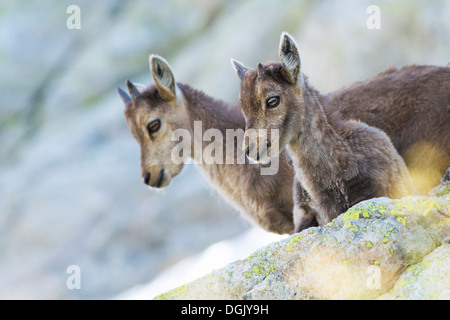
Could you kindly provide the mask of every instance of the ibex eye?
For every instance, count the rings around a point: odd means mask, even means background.
[[[161,123],[162,122],[158,119],[152,121],[147,125],[147,129],[150,135],[151,134],[156,132],[160,129]]]
[[[278,96],[273,96],[275,97],[271,97],[266,100],[266,107],[269,108],[274,108],[278,106],[280,102],[280,97]]]

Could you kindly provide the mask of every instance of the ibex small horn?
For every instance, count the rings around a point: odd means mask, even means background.
[[[118,92],[121,98],[125,105],[126,104],[129,102],[131,102],[131,99],[129,95],[124,90],[119,87],[117,87]]]
[[[262,76],[266,74],[267,72],[266,70],[261,63],[258,63],[257,68],[257,72],[258,76]]]
[[[128,90],[130,94],[132,100],[134,101],[139,98],[141,97],[141,95],[137,88],[135,86],[131,81],[127,80],[126,82]]]
[[[231,59],[231,63],[234,69],[236,70],[237,74],[241,81],[242,81],[247,77],[247,73],[251,70],[237,61],[233,59]]]

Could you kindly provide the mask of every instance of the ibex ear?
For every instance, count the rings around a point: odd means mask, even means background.
[[[236,70],[237,74],[242,82],[242,80],[243,80],[247,77],[247,73],[252,69],[246,67],[240,63],[233,59],[231,59],[231,63],[232,67]]]
[[[150,69],[156,85],[158,91],[164,100],[172,100],[176,98],[176,85],[173,73],[169,65],[165,59],[157,55],[152,54],[149,58]]]
[[[300,55],[298,50],[297,45],[293,37],[286,32],[283,32],[281,35],[279,53],[281,62],[283,67],[282,72],[286,79],[293,84],[295,84],[301,76],[301,66]]]

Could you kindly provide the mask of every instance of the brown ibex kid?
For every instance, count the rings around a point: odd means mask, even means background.
[[[168,185],[173,177],[179,174],[185,162],[174,161],[174,150],[177,157],[184,152],[183,158],[194,157],[194,163],[198,163],[207,178],[232,204],[253,221],[266,230],[276,233],[292,233],[294,228],[292,215],[293,203],[292,189],[293,175],[289,157],[285,154],[280,157],[276,175],[261,175],[261,165],[249,163],[245,156],[242,156],[243,163],[239,163],[245,121],[241,112],[237,107],[232,108],[224,102],[214,99],[186,84],[176,83],[170,66],[162,57],[150,55],[150,68],[155,84],[145,88],[138,88],[129,81],[127,83],[129,94],[119,88],[119,93],[126,106],[125,111],[126,120],[134,137],[140,145],[142,176],[145,183],[151,187],[162,188]],[[218,146],[212,153],[216,158],[221,152],[224,160],[210,163],[201,159],[203,153],[211,143],[203,138],[209,132],[217,132],[216,140],[219,136],[221,141],[213,141],[223,146],[223,153]],[[187,133],[186,141],[179,142],[179,137],[172,137],[175,132]],[[187,143],[187,151],[176,150],[180,143]],[[196,161],[195,156],[200,151],[200,158]],[[227,130],[233,134],[227,136]]]
[[[311,87],[302,73],[299,53],[295,41],[286,33],[282,33],[280,45],[280,53],[281,63],[258,64],[256,70],[247,68],[234,60],[233,64],[241,80],[239,103],[246,119],[246,132],[243,148],[248,156],[258,162],[264,162],[276,154],[276,150],[272,150],[270,140],[261,138],[254,129],[277,130],[279,137],[279,148],[287,147],[295,168],[294,209],[295,232],[316,224],[324,225],[358,202],[371,198],[385,196],[397,198],[410,194],[414,189],[406,166],[387,135],[381,130],[355,120],[345,120],[331,113],[327,116],[321,103],[321,97],[317,91]]]

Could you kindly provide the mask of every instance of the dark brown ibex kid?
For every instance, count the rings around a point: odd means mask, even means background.
[[[273,150],[271,140],[258,136],[257,132],[249,129],[260,129],[277,130],[279,137],[279,148],[287,146],[295,167],[294,222],[296,232],[315,224],[324,225],[358,202],[375,197],[386,196],[393,198],[399,198],[415,191],[405,163],[392,144],[388,136],[381,130],[356,120],[344,120],[339,116],[332,113],[327,116],[321,103],[321,97],[317,91],[311,87],[301,71],[300,56],[294,39],[286,33],[282,33],[280,48],[281,63],[258,64],[256,70],[250,69],[233,60],[233,64],[241,80],[239,103],[246,119],[246,133],[243,148],[249,157],[258,162],[265,162],[272,156],[276,156],[277,150]]]

